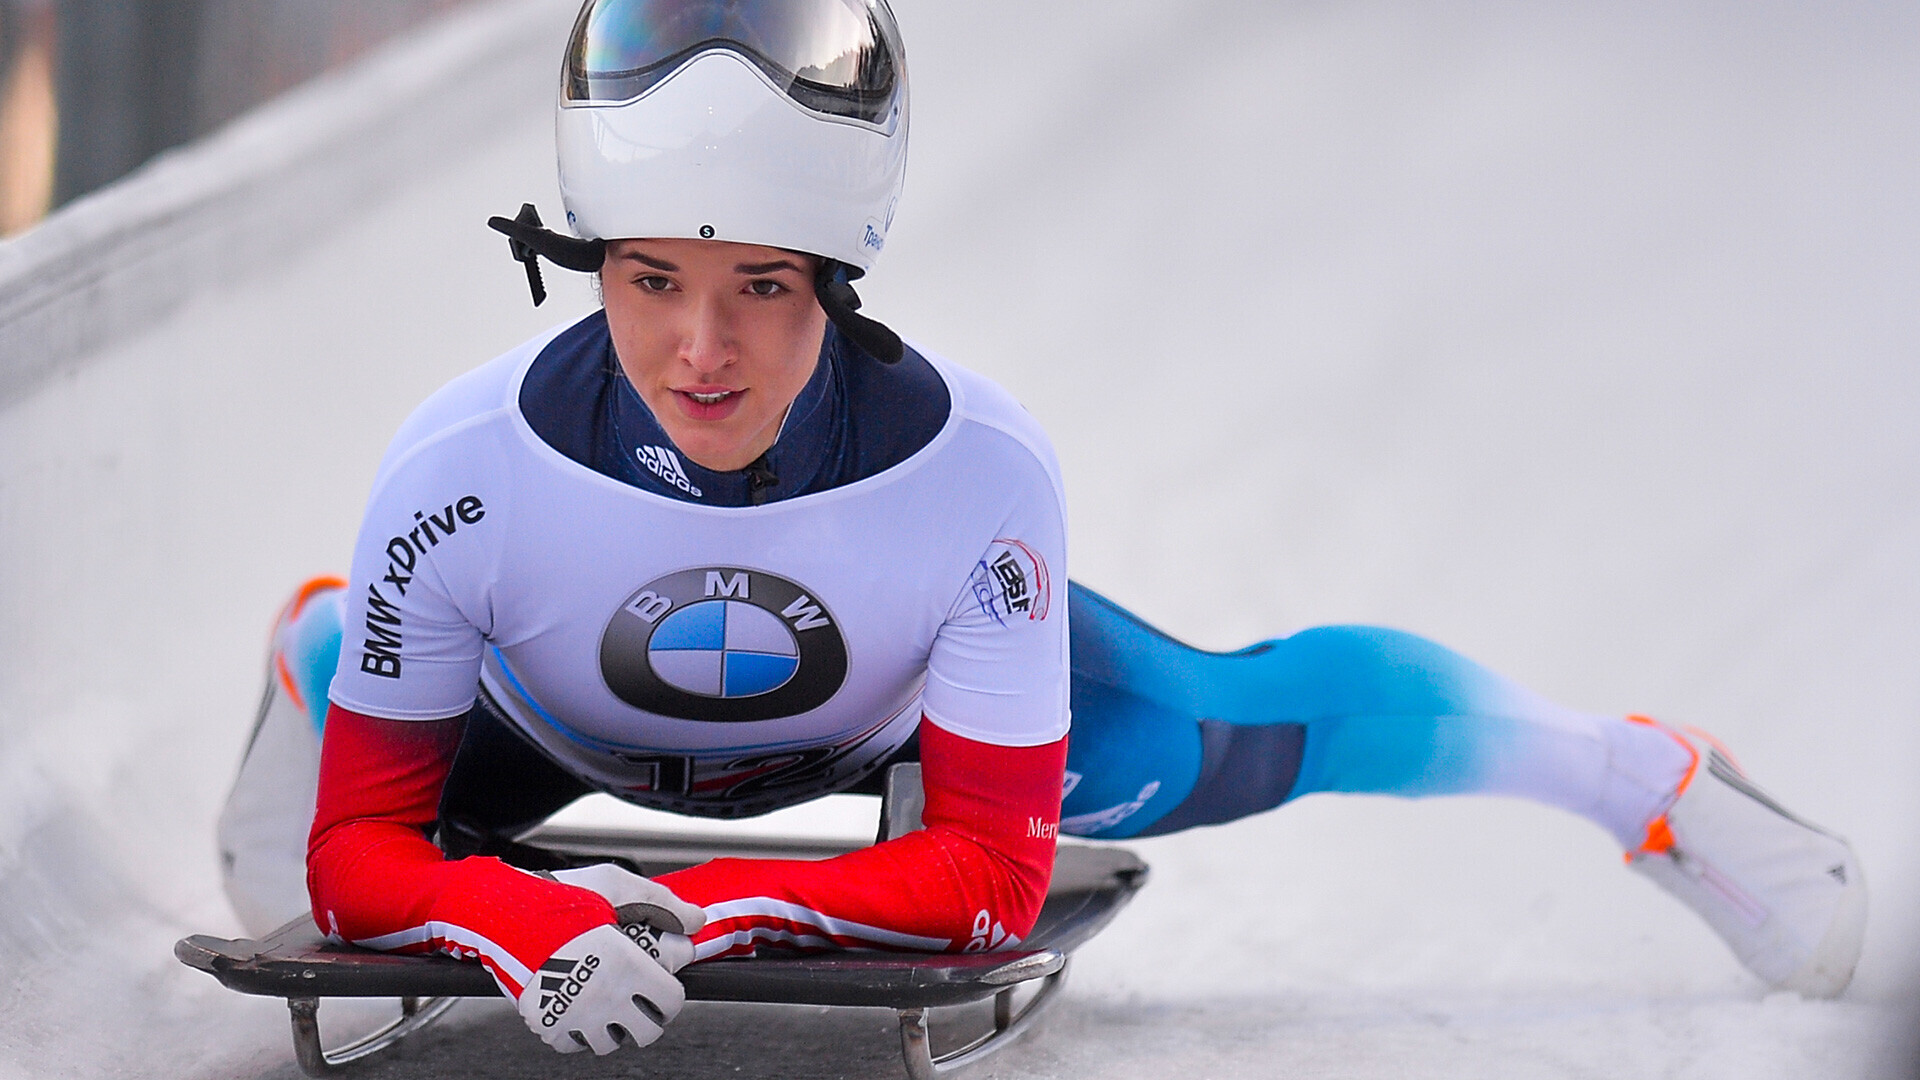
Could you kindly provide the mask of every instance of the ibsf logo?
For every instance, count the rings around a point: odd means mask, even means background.
[[[651,581],[630,595],[612,615],[601,638],[601,671],[609,690],[626,703],[656,714],[697,721],[750,722],[800,714],[826,703],[844,682],[848,664],[846,644],[830,612],[802,586],[778,575],[736,567],[703,567],[674,572]]]

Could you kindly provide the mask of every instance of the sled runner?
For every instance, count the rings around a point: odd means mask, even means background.
[[[1147,866],[1129,852],[1115,848],[1060,845],[1046,902],[1032,933],[1014,951],[964,954],[848,952],[721,959],[692,965],[679,972],[688,1000],[887,1008],[897,1012],[906,1074],[914,1080],[943,1077],[980,1062],[1026,1032],[1063,985],[1070,954],[1107,924],[1147,879]],[[238,992],[285,998],[291,1014],[296,1057],[305,1073],[319,1077],[392,1046],[438,1019],[461,997],[498,997],[499,990],[481,966],[441,956],[404,956],[328,942],[305,916],[258,940],[191,935],[175,944],[175,957]],[[575,857],[623,859],[655,875],[720,857],[819,858],[844,853],[848,846],[825,841],[750,838],[734,841],[581,829],[541,829],[525,838],[526,845]],[[330,997],[398,997],[403,1014],[384,1028],[337,1049],[323,1049],[318,1023],[319,1000]],[[929,1031],[929,1009],[980,1002],[993,999],[993,1029],[967,1045],[936,1054]],[[889,772],[881,814],[880,840],[919,826],[918,765],[897,765]],[[1016,1010],[1015,994],[1031,987],[1032,997]]]

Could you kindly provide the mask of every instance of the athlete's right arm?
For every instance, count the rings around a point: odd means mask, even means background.
[[[337,938],[388,951],[445,953],[482,962],[534,1031],[558,1049],[612,1050],[614,1028],[641,1042],[649,1042],[680,1007],[680,986],[652,955],[617,930],[614,906],[597,892],[525,873],[488,857],[448,861],[427,837],[479,678],[484,637],[490,629],[512,479],[500,460],[512,372],[543,344],[537,340],[441,388],[404,423],[381,464],[355,546],[342,655],[330,688],[315,820],[309,842],[308,883],[316,923]]]
[[[448,861],[427,836],[465,721],[394,721],[354,713],[335,704],[325,725],[315,822],[309,839],[308,882],[316,922],[328,935],[365,946],[394,952],[441,952],[482,963],[505,994],[517,1002],[522,1019],[555,1050],[610,1052],[625,1038],[641,1044],[652,1041],[684,1002],[680,986],[654,956],[619,931],[613,903],[595,891],[523,872],[492,858],[476,857]]]
[[[448,861],[426,834],[435,819],[439,799],[465,720],[397,721],[367,716],[333,705],[326,720],[315,818],[308,849],[308,884],[317,926],[336,938],[388,951],[441,952],[481,961],[505,991],[517,997],[533,970],[560,946],[594,926],[614,924],[613,906],[596,894],[516,870],[491,857]]]

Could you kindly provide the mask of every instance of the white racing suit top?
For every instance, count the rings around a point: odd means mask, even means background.
[[[1058,466],[1042,429],[1004,390],[975,374],[929,356],[951,397],[951,410],[935,438],[898,464],[851,484],[758,506],[717,507],[669,498],[604,476],[547,445],[522,413],[521,384],[556,329],[455,380],[427,400],[405,423],[382,461],[354,552],[341,659],[329,696],[340,707],[379,718],[428,721],[466,714],[480,694],[545,753],[589,784],[634,804],[716,818],[755,815],[855,785],[913,734],[923,713],[949,732],[997,746],[1038,746],[1068,731],[1067,609],[1051,582],[1064,568],[1065,516]]]

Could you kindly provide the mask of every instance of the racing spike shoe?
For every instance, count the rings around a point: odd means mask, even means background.
[[[1866,887],[1858,859],[1846,841],[1791,814],[1747,778],[1721,744],[1694,728],[1682,732],[1657,724],[1687,746],[1694,759],[1665,812],[1650,823],[1645,844],[1627,854],[1627,863],[1694,909],[1727,943],[1746,967],[1774,987],[1824,999],[1838,995],[1850,981],[1862,947],[1866,912]]]
[[[271,638],[265,693],[240,769],[216,827],[225,893],[248,933],[260,936],[308,910],[305,870],[306,843],[313,816],[327,692],[339,651],[345,583],[336,578],[317,578],[304,584],[278,615]]]

